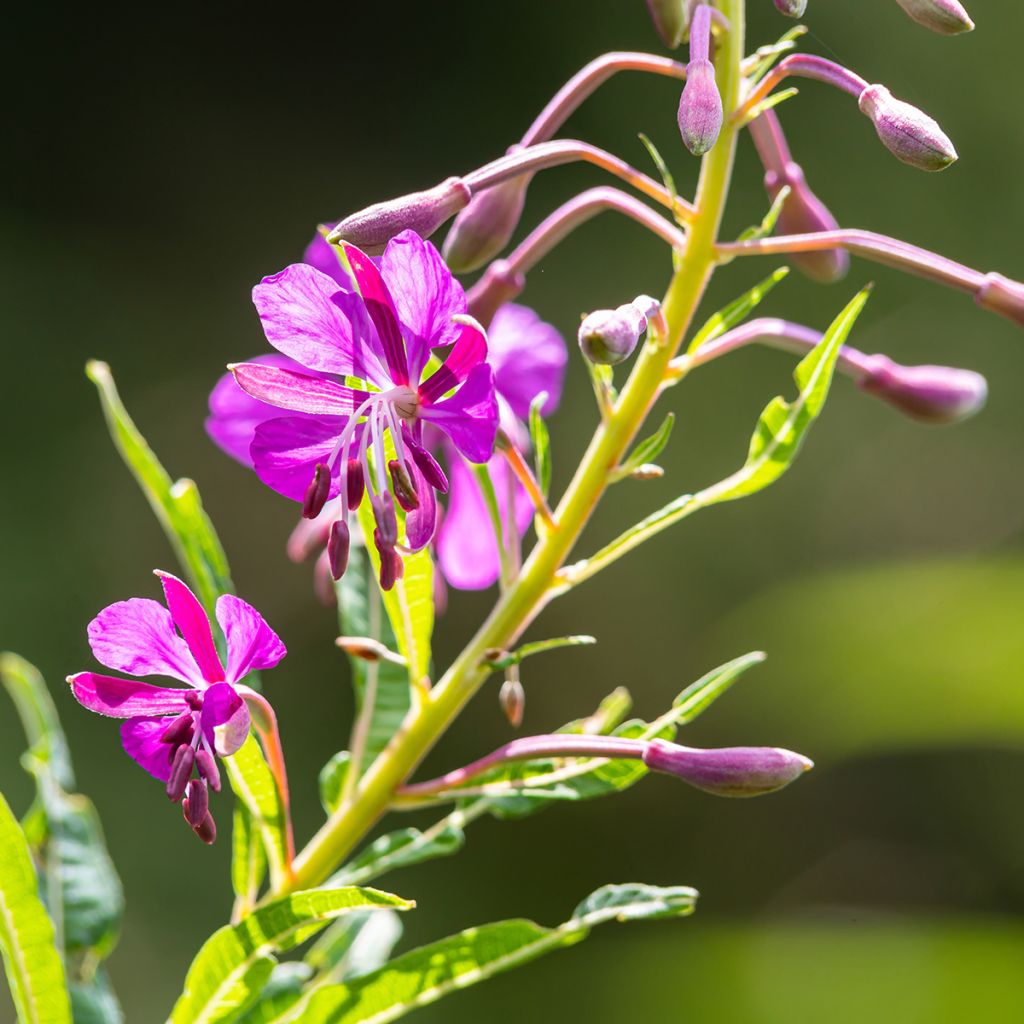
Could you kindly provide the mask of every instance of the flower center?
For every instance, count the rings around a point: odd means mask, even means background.
[[[407,422],[411,422],[415,420],[418,413],[420,402],[418,394],[411,387],[405,386],[393,390],[391,400],[393,407],[401,419]]]

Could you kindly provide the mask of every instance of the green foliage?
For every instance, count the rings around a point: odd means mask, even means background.
[[[374,889],[347,888],[302,891],[276,900],[253,912],[237,924],[222,927],[205,942],[188,971],[183,992],[172,1012],[170,1024],[209,1024],[232,1020],[257,999],[270,977],[276,962],[275,954],[286,951],[311,937],[333,919],[355,911],[381,907],[405,910],[414,905],[398,897]]]
[[[21,762],[36,782],[36,800],[27,817],[27,836],[39,872],[39,880],[51,917],[56,923],[60,949],[64,951],[74,1022],[114,1024],[122,1019],[119,1006],[99,965],[115,946],[123,912],[123,896],[120,881],[108,854],[97,814],[89,799],[67,791],[74,788],[74,774],[59,719],[42,677],[30,663],[12,653],[0,654],[0,680],[15,703],[30,745]]]
[[[642,466],[653,462],[665,448],[669,442],[675,421],[675,413],[669,412],[656,432],[638,444],[615,473],[617,479],[626,478]]]
[[[603,887],[581,903],[568,921],[555,928],[547,928],[526,920],[510,920],[480,926],[406,953],[376,970],[344,984],[323,986],[311,997],[300,1019],[306,1024],[385,1024],[448,994],[525,963],[548,952],[573,945],[586,937],[594,926],[613,920],[622,922],[659,917],[685,916],[693,912],[697,893],[686,887],[660,888],[637,884]]]
[[[550,489],[552,466],[550,438],[547,426],[541,414],[542,409],[549,397],[547,392],[540,392],[531,402],[529,414],[529,432],[534,453],[535,473],[542,494],[547,499]]]
[[[513,651],[505,653],[495,653],[494,658],[489,658],[487,664],[494,670],[501,670],[518,664],[528,657],[538,654],[567,647],[591,645],[597,643],[596,638],[586,635],[571,635],[539,641],[529,642],[520,646]]]
[[[438,857],[453,855],[463,846],[465,839],[463,830],[457,822],[446,817],[436,826],[425,831],[409,827],[384,834],[372,842],[359,854],[332,877],[331,884],[340,885],[362,884],[389,871]]]
[[[233,813],[231,878],[239,913],[247,913],[254,905],[267,871],[267,856],[256,819],[243,800],[237,800]]]
[[[54,927],[38,894],[38,885],[25,836],[4,798],[0,796],[0,891],[0,945],[10,988],[20,1024],[71,1024],[70,1005],[61,959],[55,944]]]
[[[714,314],[695,334],[689,345],[688,354],[694,353],[702,346],[710,342],[741,322],[754,310],[773,288],[789,274],[789,268],[784,266],[778,268],[751,289]]]

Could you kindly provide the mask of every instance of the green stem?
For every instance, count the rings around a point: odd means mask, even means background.
[[[553,516],[558,525],[538,541],[514,584],[504,593],[471,642],[407,720],[361,780],[350,804],[330,817],[295,860],[295,879],[284,884],[289,888],[307,888],[323,882],[387,809],[397,788],[406,780],[490,674],[485,655],[491,649],[509,649],[547,603],[557,574],[587,524],[593,510],[658,397],[670,361],[677,352],[716,265],[715,245],[730,185],[736,147],[736,127],[727,119],[717,144],[704,159],[686,249],[662,304],[668,331],[647,342],[609,417],[599,426],[578,469]],[[732,112],[739,106],[744,38],[744,0],[719,0],[732,29],[722,37],[716,65],[725,111]]]

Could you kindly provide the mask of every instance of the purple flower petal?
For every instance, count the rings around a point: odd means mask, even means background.
[[[226,638],[228,653],[227,677],[228,682],[239,682],[249,671],[273,668],[286,654],[285,646],[256,609],[243,600],[232,595],[223,595],[217,599],[216,618]]]
[[[253,398],[244,392],[230,373],[226,373],[218,381],[210,395],[209,402],[210,415],[205,424],[208,435],[223,451],[243,464],[251,467],[250,446],[257,426],[263,421],[281,416],[279,409]],[[277,353],[270,353],[255,357],[248,362],[301,371],[302,367],[292,359]]]
[[[311,266],[335,280],[338,284],[347,287],[351,284],[349,278],[342,265],[339,256],[339,250],[327,242],[323,234],[319,230],[315,235],[304,251],[302,262]]]
[[[205,680],[210,683],[224,680],[224,671],[214,643],[208,616],[193,592],[177,577],[162,571],[157,571],[156,575],[161,579],[167,605],[175,624],[186,642]]]
[[[427,546],[433,538],[437,523],[437,503],[434,489],[427,481],[414,461],[409,460],[408,467],[412,477],[419,503],[418,507],[407,513],[405,523],[407,543],[414,552]]]
[[[541,412],[546,416],[554,412],[560,400],[568,355],[564,340],[553,326],[541,320],[532,309],[513,303],[505,303],[496,313],[488,330],[489,361],[494,369],[496,388],[520,419],[527,420],[531,400],[543,390],[549,395]]]
[[[313,415],[345,415],[353,412],[370,396],[368,392],[351,388],[336,382],[289,369],[270,367],[257,363],[233,364],[230,369],[239,387],[251,397],[270,406]]]
[[[488,352],[487,340],[481,330],[470,324],[459,324],[460,331],[449,354],[440,367],[419,387],[419,394],[424,401],[433,403],[465,379],[473,368],[486,360]]]
[[[472,470],[457,454],[451,453],[448,460],[450,487],[447,509],[438,532],[436,547],[442,573],[449,583],[458,589],[473,590],[486,589],[498,580],[500,573],[500,555],[490,514]],[[516,526],[521,536],[528,528],[533,512],[529,496],[509,471],[505,459],[496,455],[488,464],[487,471],[493,482],[503,521],[507,522],[508,494],[510,484],[515,487],[515,508]]]
[[[344,375],[348,374],[371,380],[379,386],[388,386],[388,380],[377,358],[371,331],[359,296],[316,269],[303,264],[293,264],[277,274],[266,278],[253,289],[253,299],[268,339],[275,348],[309,369]]]
[[[200,723],[204,737],[218,755],[223,757],[232,755],[241,747],[248,735],[250,726],[250,713],[244,701],[230,683],[216,683],[205,691]]]
[[[188,707],[184,694],[188,692],[183,689],[157,686],[134,680],[128,680],[86,672],[67,677],[73,696],[84,708],[107,717],[122,718],[179,714]]]
[[[205,686],[205,681],[185,641],[176,633],[173,620],[168,610],[154,600],[134,598],[113,604],[102,610],[88,626],[89,643],[96,659],[106,667],[138,676],[158,675],[169,676],[199,687]]]
[[[258,424],[250,450],[255,470],[261,480],[276,491],[298,502],[302,502],[318,463],[325,463],[333,451],[347,421],[346,417],[312,417],[296,416],[271,419]],[[328,497],[335,497],[339,491],[339,478],[333,473]],[[354,442],[360,438],[362,427],[357,427],[354,433]]]
[[[395,385],[407,385],[410,379],[408,358],[393,298],[378,268],[371,258],[356,247],[345,244],[345,253],[369,317],[376,329],[379,343],[391,383]]]
[[[393,298],[399,320],[405,328],[410,376],[414,382],[418,381],[430,357],[430,349],[452,344],[459,333],[459,325],[453,322],[453,316],[466,312],[466,301],[462,286],[456,281],[436,248],[413,231],[407,229],[389,242],[381,260],[381,273]]]
[[[453,395],[435,404],[421,406],[420,417],[435,424],[446,433],[462,454],[472,462],[481,463],[488,461],[493,453],[498,423],[498,409],[491,367],[485,363],[473,367],[462,385]]]
[[[171,765],[170,757],[171,749],[168,744],[161,742],[160,738],[168,724],[165,720],[158,718],[139,717],[129,719],[123,723],[120,729],[122,744],[127,754],[138,764],[151,775],[165,783],[169,778]]]

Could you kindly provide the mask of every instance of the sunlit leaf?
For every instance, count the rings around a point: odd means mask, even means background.
[[[753,311],[772,289],[788,275],[789,267],[779,267],[766,278],[712,316],[696,333],[690,343],[688,350],[691,354],[704,345],[718,337],[744,320]]]
[[[56,946],[53,925],[39,897],[37,880],[24,834],[4,798],[0,795],[0,944],[10,989],[21,1024],[71,1024],[70,1005],[61,959]]]
[[[534,455],[536,477],[542,493],[546,499],[550,489],[552,468],[550,437],[547,426],[540,413],[549,398],[547,392],[541,392],[531,402],[529,414],[529,429]]]
[[[338,871],[331,879],[332,885],[347,885],[362,884],[389,871],[427,860],[456,853],[464,843],[464,833],[457,824],[446,819],[442,828],[423,831],[416,828],[405,828],[384,834],[372,842],[355,858]]]
[[[686,887],[664,888],[635,884],[603,887],[578,906],[573,916],[558,928],[547,928],[526,920],[510,920],[476,927],[404,954],[375,971],[345,984],[324,987],[313,996],[301,1017],[304,1024],[385,1024],[448,994],[525,963],[541,955],[580,942],[595,925],[614,920],[623,921],[686,915],[693,912],[697,893]]]
[[[244,801],[237,799],[233,815],[231,879],[239,913],[247,913],[253,906],[267,871],[267,861],[265,849],[255,819]]]
[[[199,951],[186,976],[184,990],[171,1015],[171,1024],[212,1024],[233,1019],[258,997],[269,978],[276,962],[275,955],[288,950],[316,934],[327,922],[347,913],[377,907],[388,907],[400,910],[408,909],[414,905],[398,897],[375,890],[350,887],[332,890],[324,889],[303,891],[278,899],[255,911],[237,924],[223,927],[213,934]]]
[[[669,412],[664,420],[655,433],[638,444],[616,472],[616,478],[623,478],[630,475],[641,466],[653,462],[665,448],[669,442],[675,421],[674,413]]]

